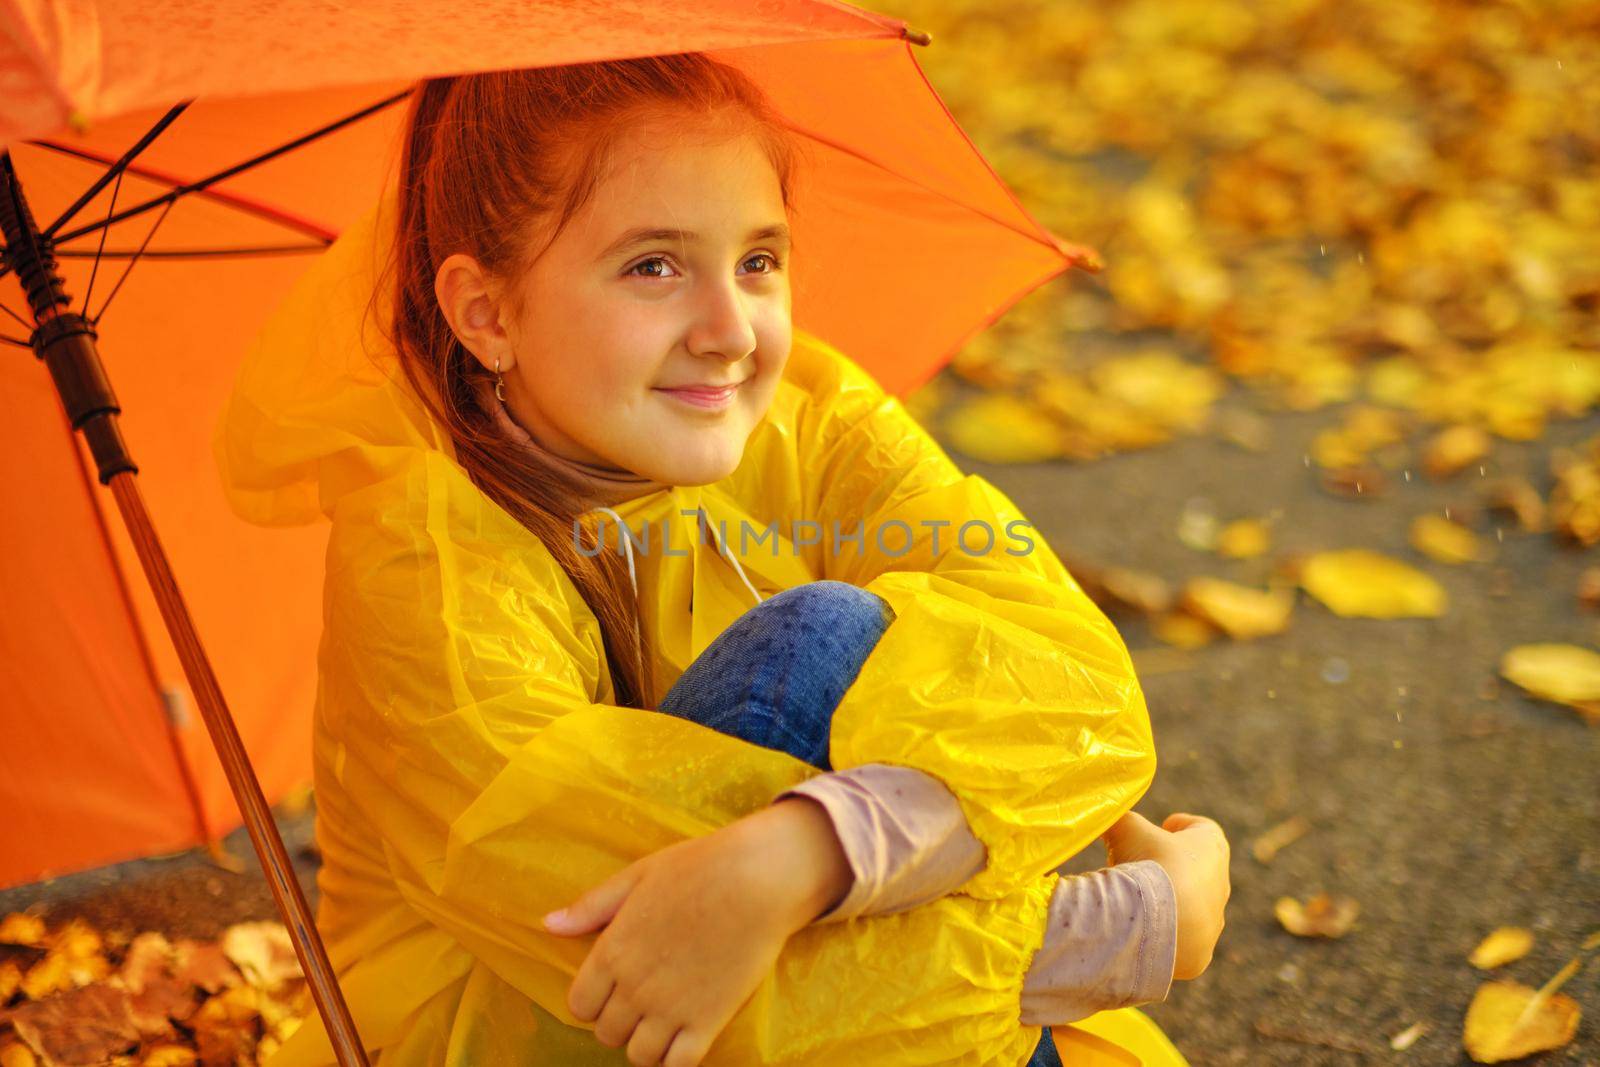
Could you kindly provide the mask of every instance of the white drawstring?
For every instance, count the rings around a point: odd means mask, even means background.
[[[763,603],[763,597],[750,581],[737,559],[728,549],[725,542],[715,536],[703,508],[696,509],[705,523],[705,529],[716,545],[720,554],[728,560],[757,604]],[[617,522],[619,529],[619,540],[626,560],[631,583],[637,598],[638,591],[634,559],[631,544],[631,537],[620,515],[612,508],[603,506],[590,509],[590,513],[601,512],[608,514]],[[602,525],[598,532],[597,550],[603,549],[604,533]]]
[[[716,536],[711,530],[709,519],[702,508],[698,510],[702,517],[706,517],[706,529],[717,545],[719,551],[732,565],[739,577],[758,605],[763,602],[763,598],[750,581],[743,570],[736,557],[728,550],[724,541]]]
[[[631,546],[631,537],[620,515],[613,509],[609,507],[597,507],[590,510],[609,514],[616,520],[619,530],[618,535],[626,560],[631,583],[637,599],[638,592],[634,559]],[[597,550],[603,550],[604,538],[603,524],[598,530],[597,537]]]

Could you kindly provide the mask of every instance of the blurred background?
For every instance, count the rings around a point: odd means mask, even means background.
[[[1024,204],[1053,232],[1100,250],[1101,273],[1070,272],[1018,303],[907,402],[964,467],[991,479],[1032,518],[1133,648],[1157,737],[1160,768],[1138,810],[1157,823],[1175,810],[1217,818],[1234,848],[1228,925],[1210,970],[1147,1009],[1194,1064],[1457,1064],[1536,1055],[1539,1063],[1600,1065],[1600,560],[1600,215],[1600,7],[1591,2],[1087,0],[890,2],[874,5],[933,37],[916,56],[957,119]],[[74,919],[124,945],[141,930],[224,940],[265,968],[282,945],[245,921],[276,917],[242,832],[221,851],[141,861],[0,892],[0,915],[48,905],[51,926]],[[310,797],[280,809],[308,894],[316,867]],[[1088,871],[1106,862],[1096,845],[1067,868]],[[33,928],[15,922],[0,940],[25,946]]]

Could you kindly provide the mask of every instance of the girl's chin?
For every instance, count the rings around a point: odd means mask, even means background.
[[[690,486],[710,484],[731,475],[742,459],[743,441],[737,442],[737,446],[722,440],[708,442],[703,431],[698,435],[663,434],[651,450],[648,470],[636,468],[653,480],[672,485]]]

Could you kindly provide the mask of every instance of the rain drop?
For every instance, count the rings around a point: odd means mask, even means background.
[[[1333,657],[1324,662],[1321,672],[1321,676],[1326,683],[1333,684],[1341,684],[1348,680],[1350,673],[1349,665],[1343,658]]]

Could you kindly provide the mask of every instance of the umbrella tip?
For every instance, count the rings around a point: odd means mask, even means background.
[[[904,38],[912,43],[922,46],[927,46],[931,44],[931,35],[925,31],[912,30],[909,26],[903,26],[902,30]]]
[[[1092,274],[1103,271],[1105,264],[1104,259],[1096,249],[1087,245],[1069,242],[1054,234],[1050,234],[1055,246],[1069,261],[1070,266]]]

